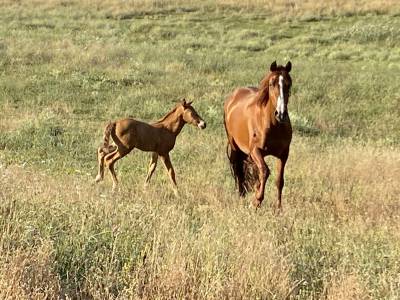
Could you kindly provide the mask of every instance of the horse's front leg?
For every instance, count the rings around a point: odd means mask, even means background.
[[[168,153],[164,155],[161,155],[161,158],[165,166],[171,182],[172,184],[175,195],[178,195],[178,191],[175,176],[175,172],[172,165],[170,158]]]
[[[281,203],[282,192],[284,185],[284,171],[286,162],[288,157],[288,152],[290,151],[285,151],[285,153],[278,158],[277,165],[277,170],[276,185],[278,194],[277,195],[277,207],[280,211],[282,206]]]
[[[263,156],[258,148],[254,148],[254,149],[251,153],[251,157],[256,165],[258,169],[259,174],[259,180],[260,184],[256,192],[255,198],[253,201],[253,205],[256,207],[260,207],[261,204],[264,198],[264,195],[265,185],[270,173],[269,169],[264,160]]]

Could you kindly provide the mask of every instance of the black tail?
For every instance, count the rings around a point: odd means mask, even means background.
[[[257,168],[252,158],[241,151],[232,149],[232,146],[228,140],[226,151],[227,156],[229,160],[230,164],[231,173],[235,180],[235,184],[239,191],[240,196],[243,197],[247,194],[245,193],[252,191],[260,185]],[[229,139],[229,134],[226,126],[225,113],[224,111],[224,125],[228,139]]]
[[[253,190],[258,187],[259,183],[259,178],[257,172],[257,168],[254,162],[251,157],[239,150],[234,151],[228,141],[227,148],[227,154],[230,164],[231,173],[235,180],[235,184],[239,191],[240,196],[244,197],[247,193]]]

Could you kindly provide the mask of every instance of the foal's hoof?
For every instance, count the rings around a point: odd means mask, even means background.
[[[97,175],[95,179],[96,184],[97,183],[101,181],[102,179],[101,175]]]

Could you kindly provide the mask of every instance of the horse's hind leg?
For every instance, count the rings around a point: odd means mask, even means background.
[[[115,190],[118,184],[118,182],[115,171],[114,166],[115,163],[120,159],[129,153],[132,149],[123,149],[117,148],[117,149],[110,153],[105,156],[105,163],[109,170],[111,174],[113,182],[113,188],[111,189]]]
[[[145,182],[145,187],[148,184],[156,168],[157,164],[158,157],[158,153],[154,152],[153,151],[151,159],[147,176]]]

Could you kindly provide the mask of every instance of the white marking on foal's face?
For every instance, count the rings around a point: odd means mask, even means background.
[[[206,126],[204,121],[202,119],[198,124],[197,126],[201,129],[204,129]]]
[[[279,78],[279,91],[280,91],[277,103],[277,105],[276,109],[279,114],[282,115],[284,114],[285,110],[284,96],[283,89],[283,80],[284,80],[282,75],[280,75]]]

